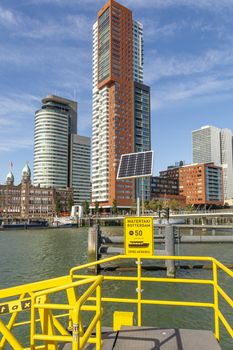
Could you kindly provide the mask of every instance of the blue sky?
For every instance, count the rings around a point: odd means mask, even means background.
[[[178,160],[192,161],[191,138],[191,131],[207,124],[233,129],[233,0],[122,0],[121,3],[133,11],[134,18],[142,22],[144,26],[144,82],[151,86],[152,128],[152,147],[155,152],[155,173]],[[33,169],[33,145],[34,111],[39,109],[41,99],[48,94],[55,94],[69,98],[76,98],[79,104],[78,130],[79,134],[91,136],[91,91],[92,59],[92,25],[96,18],[97,11],[106,1],[95,0],[0,0],[0,179],[0,183],[4,183],[9,167],[9,163],[13,161],[16,184],[20,181],[21,171],[27,159]]]

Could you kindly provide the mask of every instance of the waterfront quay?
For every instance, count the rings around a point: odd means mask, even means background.
[[[149,216],[153,218],[155,224],[162,224],[166,223],[177,224],[184,224],[192,226],[202,226],[206,225],[210,228],[215,226],[224,229],[229,229],[233,228],[233,210],[216,210],[211,211],[191,211],[193,212],[186,211],[182,211],[169,214],[169,220],[162,218],[156,213],[148,213],[142,215],[145,216]],[[132,216],[128,214],[126,215],[90,215],[79,219],[79,224],[86,226],[91,226],[98,223],[102,226],[115,225],[113,224],[123,225],[124,218]]]

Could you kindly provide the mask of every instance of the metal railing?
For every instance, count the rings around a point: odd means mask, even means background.
[[[104,280],[125,281],[135,281],[137,285],[136,291],[137,293],[137,298],[130,299],[126,298],[116,298],[102,297],[102,302],[121,303],[137,304],[137,325],[142,326],[142,305],[162,305],[179,306],[196,307],[211,308],[214,312],[214,331],[216,339],[220,341],[220,320],[230,336],[233,337],[233,331],[232,327],[227,320],[220,309],[219,304],[219,297],[220,295],[231,308],[233,314],[233,300],[220,286],[218,282],[218,270],[222,270],[233,280],[233,271],[232,271],[214,258],[210,257],[188,256],[156,256],[134,257],[122,255],[116,256],[104,259],[77,267],[71,269],[70,274],[73,279],[85,278],[85,275],[77,275],[77,273],[84,269],[96,266],[97,265],[111,262],[115,262],[118,260],[135,260],[137,265],[137,277],[123,276],[104,276]],[[153,260],[200,261],[210,262],[212,266],[212,279],[196,279],[178,278],[144,277],[142,275],[142,260]],[[143,291],[142,286],[143,282],[188,284],[209,285],[213,287],[213,302],[207,302],[185,301],[167,300],[153,300],[143,299],[142,292]]]
[[[220,285],[219,278],[220,271],[227,274],[227,278],[233,283],[233,272],[215,259],[210,257],[188,256],[159,256],[143,257],[119,255],[76,267],[70,270],[70,275],[58,278],[0,290],[0,337],[0,350],[4,349],[7,342],[14,350],[58,349],[58,344],[62,342],[68,342],[72,344],[72,350],[82,350],[86,343],[96,343],[96,349],[100,350],[102,346],[101,331],[102,309],[101,305],[107,303],[118,303],[135,305],[137,309],[137,325],[142,326],[142,315],[143,307],[147,305],[167,305],[175,307],[183,306],[190,307],[199,307],[213,310],[214,320],[214,330],[216,339],[220,340],[220,324],[222,323],[231,337],[233,337],[233,330],[221,307],[220,296],[233,312],[233,300]],[[149,277],[143,275],[142,263],[148,260],[208,261],[212,270],[210,279]],[[143,298],[143,288],[146,283],[154,284],[159,283],[194,285],[203,285],[210,286],[213,290],[211,294],[211,301],[188,301],[164,300],[153,298],[149,299]],[[137,267],[135,276],[116,275],[94,276],[89,274],[83,274],[86,269],[101,264],[125,260],[135,260]],[[103,282],[108,284],[108,281],[131,282],[135,282],[136,290],[136,297],[129,298],[114,297],[112,292],[108,289],[108,295],[104,295]],[[25,346],[23,341],[13,332],[16,327],[27,327],[30,334],[29,345]],[[81,313],[92,312],[93,316],[85,329],[82,325]],[[56,300],[60,297],[60,293],[64,293],[68,302],[58,303],[52,300]],[[18,322],[17,318],[26,310],[32,311],[24,314],[26,319]],[[93,332],[94,327],[96,331],[94,337]]]
[[[54,344],[54,346],[49,348],[51,349],[57,350],[56,342],[68,342],[72,343],[72,350],[82,350],[87,342],[96,343],[96,349],[101,350],[102,339],[101,334],[101,284],[103,279],[103,276],[93,277],[85,280],[76,282],[63,286],[53,288],[35,293],[32,298],[31,313],[31,318],[30,345],[32,350],[36,349],[35,344],[36,340],[44,341],[48,344]],[[91,283],[91,285],[73,305],[67,304],[54,304],[48,303],[47,296],[62,291],[79,287]],[[69,310],[69,322],[72,326],[72,337],[69,333],[53,315],[50,310]],[[91,311],[95,312],[94,317],[85,332],[83,329],[81,319],[81,310],[86,311]],[[40,317],[43,319],[42,328],[43,334],[36,334],[36,309],[41,313]],[[96,293],[96,304],[92,305],[84,306],[85,303],[95,291]],[[96,326],[96,337],[92,337],[92,332]],[[55,335],[55,327],[62,335]]]
[[[66,276],[59,279],[49,280],[27,285],[11,288],[3,291],[3,295],[9,297],[14,296],[23,289],[25,293],[21,294],[18,300],[8,301],[0,305],[0,313],[13,313],[6,325],[1,319],[0,322],[0,336],[2,333],[2,338],[0,342],[0,349],[4,349],[7,342],[16,350],[32,350],[41,349],[58,350],[58,344],[64,342],[72,344],[72,350],[82,350],[87,343],[96,343],[96,350],[101,350],[102,345],[101,326],[102,311],[101,306],[101,287],[103,276],[95,276],[79,281],[68,283],[66,282],[71,281],[70,276]],[[20,341],[13,333],[13,327],[30,325],[30,343],[29,347],[24,347]],[[85,331],[82,325],[81,316],[81,311],[92,312],[94,315]],[[49,298],[60,292],[66,292],[68,303],[52,303]],[[16,323],[16,319],[20,312],[31,309],[30,319],[26,321]],[[78,288],[87,286],[90,285],[87,289],[81,296],[77,298]],[[84,305],[92,295],[95,293],[95,304],[89,305]],[[59,320],[59,318],[66,318],[67,329]],[[35,345],[38,341],[43,342],[45,345]],[[30,293],[31,298],[25,298],[26,293]],[[95,327],[96,337],[93,336],[93,331]],[[39,334],[38,327],[39,322],[41,331]],[[63,312],[55,315],[55,311]],[[21,306],[27,304],[26,308]]]

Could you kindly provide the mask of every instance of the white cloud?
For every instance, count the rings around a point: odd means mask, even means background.
[[[164,25],[160,25],[159,21],[144,18],[140,20],[143,24],[144,30],[144,36],[146,37],[146,41],[148,39],[152,39],[154,40],[158,38],[160,39],[161,38],[174,35],[177,31],[179,29],[183,26],[183,23],[179,22],[180,23],[172,22]]]
[[[31,63],[32,64],[35,60],[38,61],[38,56],[33,55],[29,55],[28,50],[25,46],[21,52],[20,47],[21,46],[17,46],[13,45],[9,47],[7,47],[7,43],[6,42],[5,47],[1,47],[0,54],[0,64],[7,64],[9,68],[9,65],[13,65],[10,67],[15,67],[15,65],[26,66],[28,67]]]
[[[139,20],[143,23],[145,41],[152,40],[162,40],[166,37],[171,37],[181,33],[182,35],[182,31],[188,31],[191,33],[210,33],[210,32],[214,33],[219,37],[226,39],[226,35],[229,35],[229,31],[224,26],[220,24],[216,25],[211,24],[202,19],[197,20],[195,18],[191,21],[181,20],[176,22],[172,22],[164,24],[161,23],[161,20],[158,16],[158,19],[155,18],[151,19],[147,17],[144,17]]]
[[[164,8],[176,6],[185,6],[212,9],[210,10],[221,8],[232,8],[233,0],[173,0],[121,0],[120,2],[122,5],[131,7],[132,10],[136,7],[145,8],[151,9],[149,8]],[[49,3],[53,3],[63,5],[77,4],[77,0],[66,0],[64,3],[64,0],[29,0],[21,2],[24,5],[31,4],[35,4],[39,5]],[[83,5],[95,4],[99,4],[99,7],[103,5],[107,0],[84,0]]]
[[[223,69],[227,65],[233,65],[233,50],[217,51],[219,50],[208,50],[205,54],[197,56],[186,55],[186,56],[167,57],[157,56],[157,53],[153,51],[147,56],[151,58],[146,62],[145,67],[145,71],[144,78],[147,83],[152,83],[159,80],[163,78],[173,77],[184,76],[192,75],[201,73],[216,69]]]
[[[0,24],[6,25],[13,36],[35,39],[43,39],[60,40],[64,38],[67,40],[70,39],[75,39],[79,41],[85,41],[91,37],[91,31],[93,20],[87,16],[78,14],[70,15],[63,15],[60,19],[58,16],[56,21],[52,16],[51,18],[43,17],[39,19],[27,16],[26,14],[19,11],[13,11],[0,7]],[[89,31],[84,29],[89,28]]]
[[[28,0],[24,1],[21,1],[18,5],[17,3],[17,7],[21,6],[30,5],[40,5],[50,3],[48,4],[54,3],[58,5],[66,6],[69,5],[77,4],[78,1],[76,0],[66,0],[64,3],[64,0]],[[88,4],[96,4],[97,2],[102,3],[106,2],[106,0],[85,0],[85,2],[79,1],[80,2],[78,5],[81,6],[81,5],[85,6]]]
[[[64,17],[60,20],[54,21],[53,19],[45,20],[32,19],[28,17],[25,17],[23,23],[21,23],[20,29],[15,35],[19,37],[25,37],[33,39],[52,39],[50,40],[73,39],[79,41],[86,41],[91,35],[91,30],[84,30],[84,28],[91,28],[92,22],[87,16],[81,15],[69,15]]]
[[[175,82],[163,85],[162,84],[156,88],[156,86],[152,91],[152,110],[156,110],[159,108],[163,108],[169,105],[173,105],[177,102],[186,102],[190,103],[190,100],[200,100],[207,99],[216,101],[221,99],[232,99],[233,78],[224,78],[216,76],[214,77],[210,76],[206,76],[206,77],[193,80],[194,81],[189,80],[185,82]]]
[[[0,127],[7,127],[16,126],[18,123],[14,120],[9,119],[1,117],[0,118]]]
[[[0,114],[1,120],[6,120],[10,117],[11,122],[18,121],[18,118],[26,116],[30,114],[33,116],[34,114],[36,105],[38,105],[39,99],[38,97],[28,94],[15,94],[15,93],[8,96],[1,96],[0,99]]]
[[[163,8],[180,6],[185,7],[190,7],[204,9],[213,10],[215,11],[220,9],[231,10],[232,12],[233,1],[231,0],[176,0],[142,0],[125,0],[124,3],[125,6],[129,6],[132,8],[138,7],[141,8],[148,8],[146,9],[155,8]]]
[[[38,97],[33,95],[22,93],[13,93],[6,96],[1,95],[0,100],[0,125],[1,129],[0,148],[0,152],[14,152],[22,150],[28,150],[32,149],[33,143],[33,132],[34,114],[39,105],[39,101]]]
[[[33,137],[29,138],[21,137],[12,138],[12,137],[10,138],[5,138],[7,139],[1,138],[0,141],[0,151],[3,152],[8,152],[24,150],[32,149],[33,143]]]
[[[0,24],[7,25],[5,26],[11,25],[15,25],[17,22],[17,20],[15,16],[12,11],[11,11],[7,9],[4,9],[1,5],[0,7]]]

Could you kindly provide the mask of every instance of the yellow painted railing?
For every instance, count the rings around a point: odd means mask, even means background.
[[[213,310],[215,323],[215,336],[219,341],[220,335],[220,322],[224,325],[230,336],[233,337],[232,327],[221,310],[220,296],[233,312],[233,300],[220,285],[219,280],[220,271],[227,274],[228,278],[233,282],[233,272],[215,259],[210,257],[188,256],[168,256],[136,257],[120,255],[76,267],[70,270],[70,275],[58,278],[0,290],[0,350],[4,349],[8,342],[14,350],[33,350],[42,349],[57,350],[59,343],[68,342],[72,344],[72,350],[82,350],[86,343],[96,343],[96,349],[100,350],[102,346],[101,333],[102,303],[123,303],[137,306],[137,325],[142,326],[142,313],[144,305],[164,305],[209,308]],[[148,260],[204,261],[209,263],[212,270],[212,275],[210,279],[169,278],[143,276],[142,263]],[[148,299],[143,298],[143,288],[145,283],[151,283],[152,287],[156,283],[170,283],[204,285],[210,285],[213,290],[211,302],[166,300]],[[116,275],[96,276],[85,274],[86,269],[97,265],[126,259],[134,260],[137,264],[137,274],[133,276]],[[137,297],[130,298],[113,297],[108,289],[108,296],[103,294],[102,282],[106,283],[110,281],[135,282]],[[25,327],[30,335],[29,344],[25,345],[23,340],[14,331],[15,327]],[[81,314],[87,312],[91,313],[92,317],[85,331],[82,325]],[[24,316],[23,320],[18,320],[18,316]],[[60,302],[61,293],[64,293],[62,301]],[[94,327],[96,330],[94,337],[93,333]],[[64,303],[64,294],[67,299]],[[55,300],[59,299],[59,303]]]
[[[102,343],[101,330],[101,320],[102,316],[101,303],[101,287],[103,276],[95,276],[79,281],[71,282],[70,275],[59,279],[45,281],[3,290],[3,295],[9,297],[16,296],[23,288],[25,291],[18,300],[5,301],[4,304],[0,304],[0,315],[12,314],[7,324],[0,320],[0,335],[2,332],[2,338],[0,344],[0,349],[4,349],[4,347],[7,342],[16,350],[28,350],[41,349],[58,350],[58,344],[64,342],[72,344],[72,350],[82,350],[87,342],[92,343],[96,343],[96,349],[101,350]],[[13,327],[30,325],[30,343],[29,347],[23,347],[22,343],[16,338],[12,331]],[[81,311],[92,312],[94,315],[85,332],[82,326],[81,317]],[[68,303],[51,303],[49,298],[60,292],[66,292]],[[20,312],[24,311],[31,309],[30,317],[27,321],[16,323],[16,319]],[[95,299],[96,303],[93,305],[85,305],[86,301],[95,293]],[[84,287],[89,286],[85,292],[79,297],[77,297],[79,287]],[[60,318],[67,318],[67,329],[58,319]],[[30,298],[25,298],[25,294],[30,290]],[[44,345],[36,345],[36,341],[42,341]],[[91,336],[95,327],[96,329],[96,336]],[[55,315],[53,311],[59,311],[63,313]],[[41,332],[38,332],[38,324],[40,322]],[[21,305],[27,304],[26,308]],[[69,282],[68,284],[63,284]]]
[[[142,326],[142,305],[161,305],[180,306],[210,308],[214,310],[215,335],[217,340],[220,340],[220,320],[231,337],[233,338],[233,329],[219,308],[219,295],[221,296],[232,310],[232,317],[233,315],[233,299],[218,285],[218,269],[224,272],[233,280],[233,271],[232,271],[217,260],[211,257],[189,256],[155,256],[149,257],[147,256],[138,258],[137,256],[133,257],[132,256],[118,255],[95,262],[72,268],[70,271],[71,278],[74,279],[85,278],[86,276],[76,274],[84,269],[92,267],[98,264],[104,265],[104,263],[115,262],[118,260],[135,260],[137,264],[137,277],[111,276],[105,276],[103,280],[126,281],[135,281],[137,284],[137,298],[133,299],[123,298],[116,298],[102,297],[102,302],[137,304],[137,325]],[[142,262],[145,260],[166,260],[189,261],[201,261],[210,262],[212,266],[212,279],[207,280],[203,279],[166,278],[146,277],[142,277]],[[213,287],[213,300],[211,303],[203,302],[164,300],[151,300],[143,299],[142,294],[142,282],[173,283],[190,284],[209,285]]]
[[[35,349],[35,340],[41,340],[50,345],[50,350],[57,349],[56,342],[68,342],[72,343],[72,350],[78,350],[83,349],[89,339],[89,342],[96,343],[96,349],[101,350],[101,284],[103,279],[102,275],[97,277],[91,278],[73,283],[63,286],[53,288],[35,293],[32,298],[31,313],[31,336],[30,340],[31,348],[33,350]],[[55,304],[47,303],[48,295],[50,295],[65,290],[73,290],[74,287],[78,287],[92,283],[91,285],[73,305]],[[70,322],[72,319],[72,336],[70,336],[68,331],[54,317],[51,310],[66,310],[70,311]],[[81,321],[81,309],[87,311],[94,311],[95,315],[86,331],[84,332]],[[43,334],[36,334],[36,308],[41,312],[43,321],[42,328]],[[96,305],[83,307],[85,303],[94,292],[96,292]],[[55,326],[62,335],[55,335]],[[96,326],[96,337],[91,337],[93,331]]]

